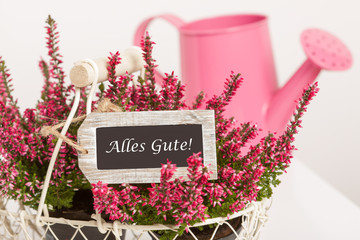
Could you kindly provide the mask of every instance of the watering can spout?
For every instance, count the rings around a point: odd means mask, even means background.
[[[344,44],[338,39],[332,35],[324,31],[316,29],[310,29],[303,32],[301,36],[301,42],[305,52],[307,59],[284,86],[275,92],[267,104],[265,119],[266,128],[274,132],[280,133],[285,130],[286,125],[296,109],[297,103],[302,94],[304,89],[308,87],[316,78],[322,69],[331,70],[346,70],[352,65],[352,57],[350,52]]]
[[[293,76],[289,80],[284,86],[276,91],[268,104],[268,107],[266,113],[266,128],[271,130],[271,131],[279,133],[286,129],[284,127],[288,123],[297,106],[297,100],[301,97],[304,88],[305,88],[314,81],[320,72],[320,69],[315,67],[310,61],[311,60],[306,60]]]

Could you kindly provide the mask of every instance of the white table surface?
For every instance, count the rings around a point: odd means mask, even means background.
[[[274,190],[273,201],[272,205],[269,211],[269,219],[263,228],[260,236],[260,240],[309,240],[316,239],[337,240],[349,239],[360,240],[360,208],[316,174],[301,161],[297,159],[294,159],[287,173],[281,177],[282,183]],[[126,239],[134,239],[131,233],[128,233]],[[142,238],[142,240],[151,239],[147,235]],[[360,186],[354,186],[355,192]]]
[[[290,167],[287,174],[282,177],[282,183],[275,189],[273,203],[269,212],[269,219],[262,231],[260,240],[285,240],[324,239],[328,240],[337,239],[360,239],[360,208],[355,204],[321,178],[304,164],[301,160],[294,159]],[[360,186],[353,186],[354,191],[359,191]]]

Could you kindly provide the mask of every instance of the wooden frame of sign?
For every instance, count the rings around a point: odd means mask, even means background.
[[[188,172],[186,159],[194,153],[201,152],[204,166],[208,166],[211,172],[210,179],[217,179],[216,144],[214,110],[182,110],[180,111],[162,111],[128,112],[90,113],[79,128],[78,133],[78,143],[89,151],[86,155],[79,153],[79,166],[91,184],[100,181],[111,184],[118,183],[153,183],[160,182],[161,170],[161,164],[166,164],[168,160],[178,166],[173,178],[183,177],[186,181]]]

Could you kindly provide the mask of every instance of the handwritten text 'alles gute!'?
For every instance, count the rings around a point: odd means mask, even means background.
[[[191,150],[192,141],[192,137],[187,141],[180,141],[176,139],[173,141],[168,142],[161,139],[156,139],[150,144],[151,149],[155,155],[161,153],[162,151],[166,152],[171,151],[186,151]],[[143,142],[139,143],[135,141],[135,138],[127,138],[120,142],[116,140],[109,143],[109,150],[106,151],[106,153],[110,153],[114,152],[121,153],[134,153],[138,152],[140,153],[145,151],[146,147],[147,147],[145,142]]]

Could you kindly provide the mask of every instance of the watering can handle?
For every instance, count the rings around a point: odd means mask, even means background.
[[[179,30],[185,23],[183,20],[174,15],[168,14],[162,14],[164,15],[159,15],[151,17],[143,21],[138,27],[135,33],[134,40],[133,44],[136,46],[141,46],[141,41],[144,36],[149,25],[152,21],[159,18],[167,21],[177,28]],[[163,79],[163,74],[159,73],[161,72],[157,70],[155,70],[155,78],[158,82],[159,79]]]
[[[154,20],[158,18],[162,19],[167,21],[173,25],[178,29],[186,23],[181,19],[174,15],[168,14],[162,14],[164,15],[159,15],[151,17],[143,21],[138,27],[135,34],[134,41],[134,45],[136,46],[140,46],[140,45],[142,38],[144,35],[149,24]]]

